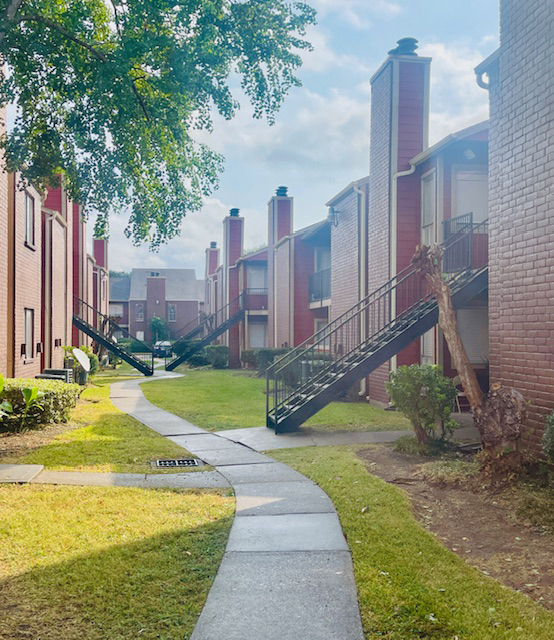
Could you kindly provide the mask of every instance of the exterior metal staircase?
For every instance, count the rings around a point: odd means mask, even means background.
[[[409,266],[299,346],[274,363],[267,371],[266,425],[278,434],[294,431],[310,417],[433,327],[438,322],[438,307],[424,277]],[[445,241],[443,245],[443,278],[451,289],[454,307],[459,308],[488,287],[488,221],[473,225],[471,214],[453,220],[445,228]]]
[[[77,328],[85,333],[102,346],[135,368],[146,376],[154,375],[154,357],[152,349],[146,344],[138,339],[107,316],[101,313],[79,298],[75,298],[74,303],[73,323]],[[120,344],[120,340],[130,340],[129,347]]]
[[[175,346],[179,352],[174,358],[167,363],[165,367],[167,371],[171,371],[184,362],[193,355],[215,340],[238,322],[242,320],[245,314],[244,295],[242,292],[239,296],[217,311],[200,319],[198,324],[173,344],[173,349],[175,352]]]

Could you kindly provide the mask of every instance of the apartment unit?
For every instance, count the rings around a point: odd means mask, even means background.
[[[128,331],[140,341],[151,342],[153,338],[150,321],[155,316],[167,323],[171,339],[178,340],[192,323],[197,322],[204,305],[205,285],[204,280],[197,279],[194,269],[132,269],[131,273],[113,277],[110,281],[109,315],[122,328]]]
[[[331,299],[330,278],[330,223],[326,220],[296,231],[293,230],[293,198],[289,196],[287,187],[280,186],[268,203],[268,245],[244,255],[243,248],[244,226],[245,222],[238,209],[232,209],[223,222],[223,257],[219,265],[219,250],[215,241],[206,251],[206,315],[214,314],[224,320],[232,316],[237,320],[220,336],[220,342],[230,347],[230,366],[240,367],[240,354],[244,350],[268,347],[287,347],[299,345],[328,322]]]
[[[89,344],[89,338],[72,327],[72,317],[82,303],[88,303],[91,310],[106,312],[108,303],[107,241],[95,239],[94,244],[94,256],[86,253],[86,225],[80,206],[71,202],[63,186],[40,193],[31,186],[23,186],[18,175],[1,171],[0,176],[0,318],[0,372],[9,377],[33,377],[47,368],[62,368],[64,358],[63,346]]]

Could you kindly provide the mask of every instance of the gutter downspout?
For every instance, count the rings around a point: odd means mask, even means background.
[[[355,183],[352,188],[357,195],[359,204],[358,208],[359,212],[358,216],[359,232],[359,299],[361,300],[365,298],[366,282],[367,256],[367,228],[365,216],[366,206],[365,193],[359,187],[358,183]],[[362,342],[367,338],[366,323],[366,315],[364,311],[360,328],[360,341]],[[366,378],[364,377],[360,382],[360,388],[358,395],[361,397],[365,396],[367,392]]]

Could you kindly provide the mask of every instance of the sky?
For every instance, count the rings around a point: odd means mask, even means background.
[[[188,215],[182,223],[181,234],[153,254],[147,245],[136,247],[123,234],[127,221],[125,215],[113,215],[110,225],[110,269],[129,272],[132,267],[169,268],[196,268],[197,277],[204,277],[204,251],[211,241],[222,242],[222,221],[231,207],[238,207],[245,219],[245,250],[261,246],[267,241],[267,203],[279,185],[286,185],[294,199],[294,227],[298,229],[323,219],[327,214],[325,203],[352,181],[369,174],[370,78],[401,37],[411,36],[419,40],[418,54],[431,57],[430,145],[448,134],[488,118],[488,94],[475,83],[474,67],[498,47],[498,0],[307,0],[318,12],[317,25],[310,28],[307,38],[314,47],[313,52],[302,52],[303,65],[298,74],[304,86],[291,90],[272,127],[264,120],[254,120],[247,101],[237,94],[242,106],[232,122],[216,117],[213,133],[202,135],[201,139],[226,158],[218,190],[206,199],[201,211]]]

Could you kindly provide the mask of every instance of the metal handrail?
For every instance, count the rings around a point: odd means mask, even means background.
[[[425,279],[411,264],[386,283],[360,301],[320,331],[268,368],[266,382],[266,406],[268,415],[273,411],[276,419],[279,410],[293,398],[328,376],[330,372],[340,373],[346,362],[363,350],[367,350],[382,338],[383,334],[394,325],[401,325],[425,313],[426,305],[433,298]],[[466,280],[468,275],[485,266],[489,256],[478,254],[485,251],[487,244],[477,241],[479,236],[488,235],[488,221],[475,225],[464,225],[443,243],[445,280],[453,287]]]
[[[151,347],[115,322],[112,318],[102,313],[92,306],[77,296],[74,296],[74,313],[82,322],[98,332],[102,334],[103,338],[135,360],[142,363],[153,370],[154,358],[153,352]],[[116,339],[113,338],[115,334],[130,340],[140,348],[139,352],[131,351],[125,347]]]

